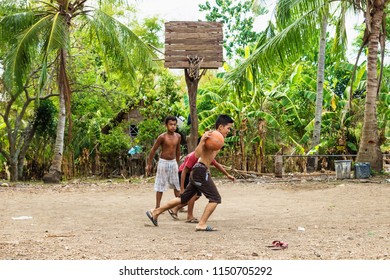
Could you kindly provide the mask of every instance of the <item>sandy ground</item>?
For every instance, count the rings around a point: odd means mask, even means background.
[[[153,182],[141,179],[105,181],[77,180],[56,185],[43,185],[39,183],[19,183],[6,187],[0,187],[0,260],[81,260],[85,259],[100,260],[152,260],[156,259],[203,260],[211,259],[252,260],[261,259],[284,260],[307,259],[333,260],[342,259],[354,260],[359,259],[390,260],[390,183],[388,177],[377,177],[366,180],[336,180],[334,175],[325,176],[276,178],[264,177],[233,183],[223,179],[214,179],[222,196],[222,202],[209,220],[209,224],[219,228],[218,232],[195,232],[195,224],[185,223],[186,213],[179,213],[180,221],[173,220],[167,212],[159,217],[159,227],[154,227],[144,213],[154,206]],[[288,250],[274,250],[268,247],[275,239],[288,243]],[[207,199],[203,197],[196,204],[195,214],[199,218]],[[163,202],[173,197],[172,191],[163,195]]]

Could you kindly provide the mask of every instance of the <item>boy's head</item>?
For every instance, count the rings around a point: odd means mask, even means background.
[[[168,131],[171,132],[175,132],[177,128],[177,118],[174,116],[169,116],[165,118],[165,124],[167,128]]]
[[[234,121],[231,117],[227,115],[222,114],[218,116],[218,117],[215,124],[215,129],[221,133],[225,138],[230,131],[233,125]]]
[[[177,123],[177,118],[174,116],[167,116],[165,119],[165,124],[167,125],[169,121],[175,121],[173,122]]]

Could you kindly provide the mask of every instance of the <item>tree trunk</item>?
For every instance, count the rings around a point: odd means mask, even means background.
[[[240,155],[240,169],[245,171],[247,170],[246,165],[246,161],[245,146],[244,135],[244,131],[240,131]]]
[[[31,142],[35,134],[36,128],[35,124],[33,119],[29,124],[25,131],[23,142],[20,152],[18,156],[18,179],[22,179],[23,178],[25,158]]]
[[[321,140],[320,136],[322,119],[323,101],[324,78],[325,64],[326,42],[326,35],[328,22],[327,18],[327,14],[322,15],[321,25],[318,60],[317,79],[316,107],[315,108],[315,117],[313,134],[312,143],[312,148],[313,148],[319,145]],[[318,157],[312,157],[308,159],[307,171],[311,172],[316,171],[318,167]],[[318,154],[317,150],[314,154]]]
[[[266,121],[264,120],[259,120],[258,127],[258,134],[260,138],[260,140],[258,144],[257,145],[257,152],[256,159],[257,157],[256,163],[257,161],[256,170],[257,172],[264,173],[265,171],[265,142],[267,130],[266,129]]]
[[[188,148],[188,153],[194,151],[197,145],[198,135],[198,120],[196,103],[197,99],[197,94],[199,79],[193,78],[190,77],[187,71],[187,69],[184,69],[185,74],[185,78],[187,86],[188,92],[190,111],[190,119],[191,121],[190,134],[188,138],[187,144]]]
[[[241,160],[241,170],[247,171],[247,160],[245,148],[245,141],[244,137],[247,130],[247,121],[249,121],[245,118],[243,118],[241,122],[240,131],[239,129],[240,136],[239,134],[240,142]]]
[[[385,3],[384,1],[374,1],[375,5],[371,10],[372,16],[370,21],[368,21],[371,27],[371,31],[368,38],[367,74],[367,86],[365,107],[362,134],[360,142],[358,154],[356,160],[358,162],[369,162],[372,169],[378,171],[382,171],[383,165],[382,154],[380,150],[377,119],[377,108],[376,110],[378,84],[377,67],[379,39],[381,30],[381,26],[384,13]]]
[[[44,175],[43,180],[46,183],[59,183],[61,178],[61,171],[63,155],[64,142],[64,138],[66,119],[66,98],[69,98],[70,94],[70,88],[68,79],[66,71],[66,51],[61,49],[60,54],[59,77],[59,92],[60,96],[59,115],[58,123],[57,128],[53,159],[48,173]]]
[[[17,159],[11,159],[11,161],[9,163],[10,180],[10,181],[14,182],[18,180],[19,179],[18,168]]]
[[[60,106],[58,122],[57,126],[56,139],[54,149],[54,154],[52,162],[48,173],[44,175],[43,180],[46,183],[59,183],[61,178],[61,171],[63,155],[64,135],[66,119],[65,101],[62,93],[60,91]]]

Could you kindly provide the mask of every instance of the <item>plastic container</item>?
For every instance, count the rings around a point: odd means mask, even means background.
[[[338,179],[350,179],[351,177],[351,165],[352,161],[350,160],[336,160],[334,161],[335,165],[336,177]]]
[[[368,162],[356,162],[354,166],[354,174],[356,179],[362,179],[369,178],[370,176],[370,163]]]

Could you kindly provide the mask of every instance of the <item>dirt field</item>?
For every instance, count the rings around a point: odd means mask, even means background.
[[[159,217],[159,227],[153,227],[144,212],[154,206],[153,183],[142,179],[105,181],[83,181],[77,180],[56,185],[43,185],[39,183],[17,184],[7,187],[0,187],[0,259],[5,260],[58,260],[62,259],[125,260],[163,259],[180,260],[230,259],[239,260],[273,259],[277,260],[310,259],[334,260],[339,259],[385,259],[390,260],[390,183],[388,177],[376,177],[369,180],[336,180],[334,175],[310,177],[290,177],[279,179],[263,177],[233,184],[223,179],[214,179],[222,196],[222,201],[209,221],[210,225],[218,227],[218,232],[194,232],[195,224],[185,223],[186,213],[179,213],[180,221],[174,221],[167,212]],[[289,243],[288,250],[274,250],[268,247],[275,239]],[[206,201],[203,196],[196,204],[195,214],[199,218]],[[163,197],[163,202],[173,197],[173,192],[166,192]]]

